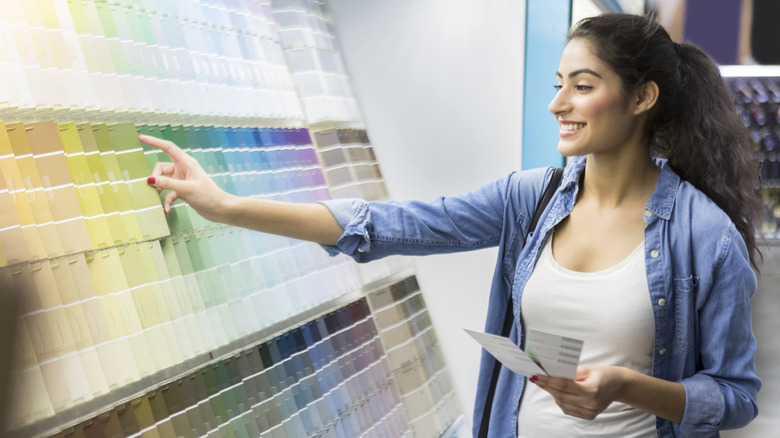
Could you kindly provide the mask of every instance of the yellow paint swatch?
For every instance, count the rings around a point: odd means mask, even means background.
[[[78,197],[71,173],[69,169],[56,123],[52,121],[48,121],[24,125],[37,169],[43,183],[54,221],[58,230],[65,254],[73,254],[89,250],[94,248],[79,204]]]
[[[104,215],[104,211],[86,155],[75,123],[67,123],[58,125],[59,134],[66,154],[67,162],[76,188],[80,204],[93,244],[97,248],[112,246],[114,242],[108,221]]]
[[[113,240],[113,245],[125,243],[129,241],[128,233],[123,220],[120,215],[121,210],[117,199],[115,195],[115,189],[110,185],[107,172],[99,151],[97,143],[90,124],[86,123],[76,125],[79,136],[96,190],[98,194]]]
[[[137,242],[143,240],[143,234],[141,230],[133,208],[132,200],[128,191],[128,186],[126,183],[126,178],[116,156],[107,126],[103,124],[92,125],[92,129],[99,152],[104,165],[105,173],[105,178],[109,183],[111,190],[117,201],[117,205],[127,233],[129,242]]]
[[[3,173],[5,184],[13,202],[13,206],[30,254],[29,259],[23,259],[24,253],[19,258],[19,262],[46,258],[46,251],[38,229],[35,225],[35,218],[27,194],[24,188],[24,183],[16,162],[11,142],[4,124],[0,121],[0,169]]]
[[[88,316],[87,309],[82,304],[80,289],[95,290],[91,285],[91,280],[84,255],[80,254],[60,259],[51,262],[53,273],[60,292],[60,296],[70,327],[76,348],[79,352],[79,357],[86,374],[89,389],[89,393],[95,396],[107,393],[109,390],[99,358],[97,354]],[[71,392],[76,392],[74,388]]]
[[[29,249],[15,210],[12,196],[7,187],[6,179],[0,167],[0,267],[18,263],[29,260],[31,257]]]
[[[60,297],[56,279],[49,261],[24,266],[24,270],[32,276],[42,311],[25,314],[24,319],[27,325],[52,406],[55,411],[61,411],[92,397],[91,391],[79,356],[74,354],[76,350],[74,338]]]
[[[163,322],[162,327],[168,346],[168,350],[173,364],[178,363],[184,360],[184,349],[190,349],[190,342],[185,329],[176,330],[176,327],[184,324],[181,320],[174,321],[172,305],[176,305],[169,300],[174,292],[170,281],[159,241],[154,241],[141,245],[145,247],[138,251],[143,265],[143,269],[156,279],[155,286],[157,290],[155,297],[159,311],[160,318]]]
[[[8,134],[21,178],[23,186],[27,193],[27,197],[46,253],[46,258],[51,258],[63,255],[64,251],[60,239],[44,189],[43,181],[41,179],[34,161],[23,122],[6,125],[6,130]]]
[[[115,275],[108,270],[106,260],[112,257],[119,257],[115,249],[87,253],[86,260],[100,309],[92,309],[88,311],[96,315],[100,315],[105,325],[96,327],[102,331],[92,334],[98,344],[97,349],[107,382],[110,388],[114,389],[140,379],[140,375],[133,354],[132,348],[127,337],[122,318],[116,298],[113,292],[110,276]],[[121,271],[117,275],[125,275]]]
[[[170,319],[162,292],[159,286],[154,268],[147,265],[145,261],[150,261],[149,243],[130,245],[120,252],[120,257],[128,283],[128,287],[145,337],[156,369],[163,369],[171,366],[173,362],[171,348],[175,348],[175,339],[173,339],[174,345],[169,346],[161,324],[169,323]]]
[[[106,271],[111,274],[109,278],[120,316],[130,344],[137,367],[141,377],[153,374],[157,371],[148,343],[144,334],[142,325],[123,268],[121,258],[123,252],[128,251],[128,245],[108,250],[109,256],[104,259]]]

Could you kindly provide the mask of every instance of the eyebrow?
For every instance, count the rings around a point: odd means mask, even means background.
[[[596,72],[590,69],[586,68],[582,68],[569,73],[568,78],[572,78],[580,74],[589,74],[601,79],[603,77]],[[556,76],[562,78],[563,78],[563,76],[560,72],[556,72]]]

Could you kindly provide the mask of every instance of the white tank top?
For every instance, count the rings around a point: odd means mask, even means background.
[[[644,241],[623,261],[606,270],[590,273],[576,272],[564,268],[554,261],[550,236],[523,293],[521,304],[525,330],[536,329],[585,340],[580,360],[582,366],[605,365],[624,366],[649,375],[652,370],[652,356],[655,328],[645,271]],[[564,415],[550,394],[529,382],[525,387],[518,419],[518,436],[527,438],[580,437],[656,437],[655,416],[622,403],[613,403],[592,422]]]

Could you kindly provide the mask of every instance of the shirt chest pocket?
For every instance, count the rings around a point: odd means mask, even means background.
[[[686,351],[690,351],[696,346],[695,335],[696,320],[695,291],[698,282],[698,278],[694,276],[683,278],[674,278],[673,292],[674,294],[676,325],[676,334],[678,343],[681,348]]]

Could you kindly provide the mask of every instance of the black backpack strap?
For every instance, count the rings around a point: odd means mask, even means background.
[[[555,192],[560,184],[564,169],[562,168],[555,168],[550,181],[537,205],[529,227],[527,235],[534,232],[541,215],[549,203]],[[490,384],[487,394],[478,436],[480,438],[487,438],[490,418],[493,400],[501,367],[501,363],[497,360],[495,360],[491,376]],[[501,331],[501,336],[508,337],[510,333],[513,322],[513,300],[510,292]]]
[[[555,192],[560,184],[564,169],[562,168],[555,168],[549,184],[546,189],[536,208],[534,215],[528,229],[527,235],[535,231],[537,225],[541,215],[544,210],[549,203]]]

